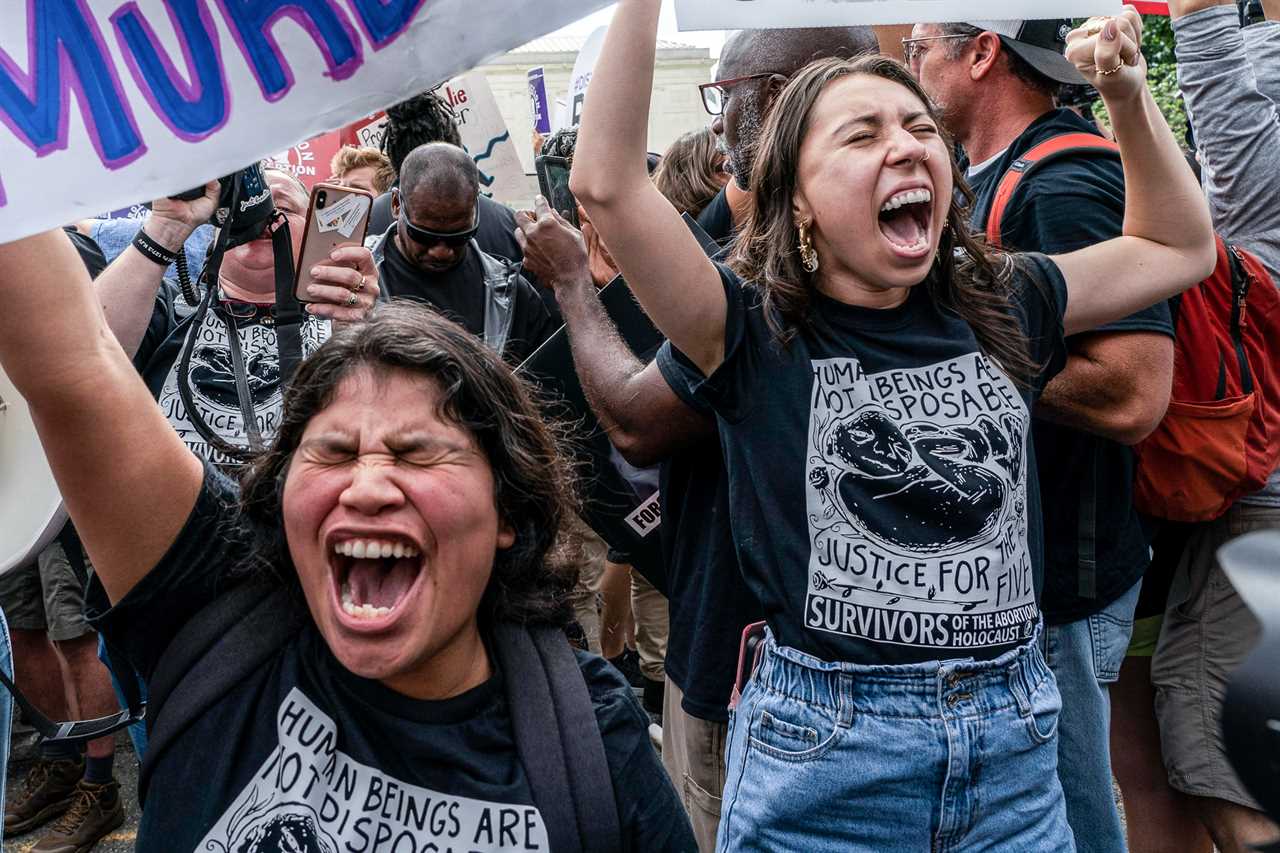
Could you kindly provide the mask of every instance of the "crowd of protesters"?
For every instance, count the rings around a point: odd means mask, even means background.
[[[955,851],[1243,852],[1280,835],[1228,758],[1221,727],[1224,687],[1261,632],[1215,556],[1220,545],[1251,530],[1280,529],[1280,472],[1208,521],[1174,523],[1139,510],[1136,448],[1164,422],[1185,340],[1179,300],[1242,250],[1280,282],[1280,3],[1250,23],[1232,0],[1170,0],[1189,151],[1175,138],[1150,92],[1138,13],[1091,19],[942,22],[905,28],[759,29],[732,34],[702,95],[710,123],[655,157],[645,149],[660,0],[621,0],[608,33],[579,127],[534,140],[540,154],[569,162],[575,206],[515,211],[487,197],[446,102],[426,92],[390,108],[382,149],[345,147],[333,159],[331,181],[369,198],[367,236],[303,271],[303,308],[279,286],[306,233],[309,192],[292,174],[269,167],[248,171],[249,225],[211,226],[224,185],[152,202],[145,220],[90,220],[0,247],[0,363],[29,405],[72,521],[37,561],[0,578],[16,685],[51,720],[103,718],[149,695],[145,724],[131,718],[140,790],[122,790],[113,772],[115,737],[45,738],[5,810],[6,836],[43,829],[35,853],[85,853],[123,823],[126,798],[142,802],[138,851]],[[625,480],[660,504],[658,571],[590,524],[581,418],[567,417],[520,367],[560,334],[585,402]],[[628,287],[664,341],[638,353],[615,323],[604,289]],[[1254,365],[1259,388],[1280,368]]]

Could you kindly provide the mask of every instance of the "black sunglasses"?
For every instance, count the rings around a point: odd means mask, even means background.
[[[453,232],[439,232],[422,228],[413,224],[409,219],[405,208],[402,202],[400,210],[400,220],[410,238],[415,242],[429,248],[441,242],[450,249],[460,249],[470,243],[475,237],[479,229],[478,207],[476,211],[475,221],[472,227],[463,231]]]

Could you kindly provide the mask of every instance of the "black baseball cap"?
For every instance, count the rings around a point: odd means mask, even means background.
[[[962,22],[970,26],[997,34],[1006,48],[1024,60],[1039,73],[1057,83],[1073,85],[1087,85],[1088,82],[1065,56],[1066,38],[1073,28],[1070,19],[1040,19],[1036,20],[991,20]]]

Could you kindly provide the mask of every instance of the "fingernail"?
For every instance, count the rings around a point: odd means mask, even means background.
[[[315,285],[311,285],[307,287],[307,292],[311,295],[316,295],[319,291],[319,287]]]
[[[536,202],[545,204],[548,200],[540,194],[536,198]]]
[[[1118,35],[1118,26],[1115,20],[1113,19],[1108,21],[1104,28],[1103,34],[1105,39],[1109,41],[1114,41]]]

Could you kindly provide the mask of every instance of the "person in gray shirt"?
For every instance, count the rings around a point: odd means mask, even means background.
[[[1280,832],[1260,811],[1227,761],[1219,720],[1228,675],[1258,642],[1260,625],[1236,593],[1214,555],[1223,543],[1252,530],[1280,527],[1280,470],[1263,491],[1239,500],[1221,519],[1196,526],[1176,571],[1152,665],[1152,676],[1165,765],[1171,787],[1189,797],[1192,809],[1222,853],[1252,849],[1252,845],[1275,841]],[[1269,20],[1242,28],[1238,8],[1233,0],[1170,0],[1180,85],[1193,130],[1203,183],[1216,230],[1229,241],[1258,255],[1274,278],[1280,277],[1280,80],[1280,1],[1263,0]]]

